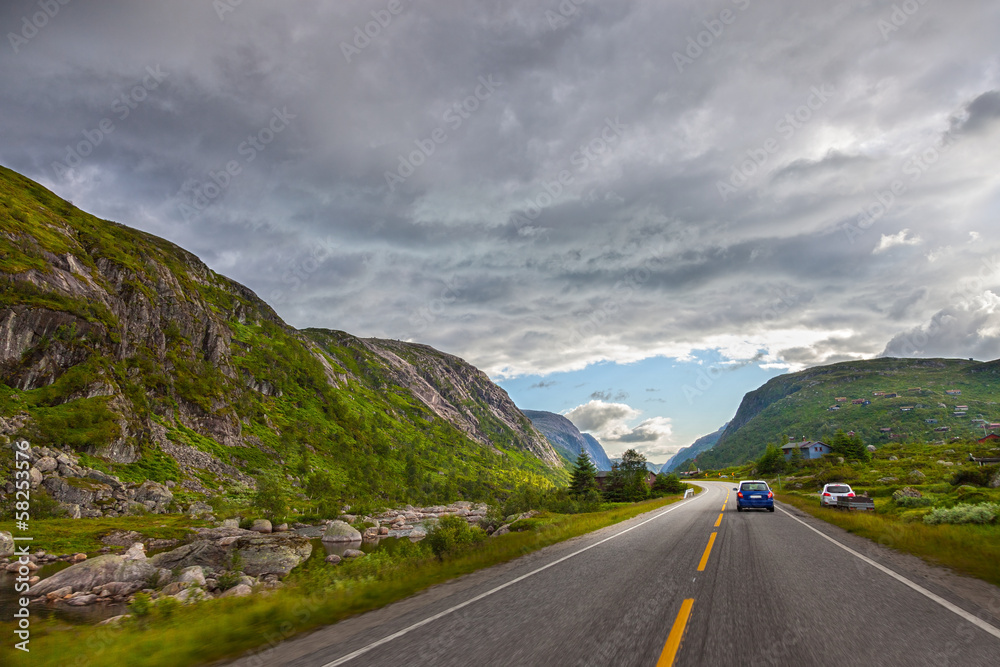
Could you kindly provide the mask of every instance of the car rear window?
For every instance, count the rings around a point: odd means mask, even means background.
[[[744,483],[741,487],[743,491],[767,491],[767,485],[763,483]]]
[[[849,493],[851,490],[849,486],[845,485],[832,485],[827,488],[827,492],[834,493]]]

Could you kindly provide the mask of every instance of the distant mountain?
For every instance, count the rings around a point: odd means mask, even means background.
[[[655,474],[659,474],[662,469],[664,464],[658,464],[646,461],[646,468]]]
[[[702,469],[723,467],[759,457],[768,442],[778,443],[784,434],[793,440],[801,438],[828,440],[838,429],[857,432],[866,444],[878,445],[900,440],[930,442],[981,437],[988,431],[988,423],[1000,423],[1000,361],[982,362],[965,359],[919,359],[879,358],[814,367],[800,372],[781,375],[745,395],[735,416],[715,446],[697,456],[696,463]]]
[[[718,441],[728,426],[728,422],[719,429],[713,433],[701,437],[696,440],[690,445],[681,449],[665,463],[661,467],[662,472],[670,472],[687,460],[693,458],[699,454],[712,448]]]
[[[522,410],[523,414],[530,420],[535,428],[542,433],[555,449],[555,450],[571,463],[579,454],[581,447],[586,451],[598,470],[610,470],[611,462],[602,446],[593,436],[580,432],[574,424],[564,416],[544,411]]]

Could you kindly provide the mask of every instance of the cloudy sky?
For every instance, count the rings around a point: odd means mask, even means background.
[[[602,439],[612,456],[634,445],[656,462],[731,418],[743,393],[787,369],[879,355],[1000,358],[1000,54],[1000,4],[988,0],[843,2],[514,0],[474,3],[385,0],[277,3],[260,0],[185,0],[162,3],[9,0],[0,7],[0,163],[34,178],[87,211],[161,235],[197,253],[214,269],[250,286],[293,325],[338,328],[360,335],[421,341],[466,358],[499,381],[522,407],[562,412]]]

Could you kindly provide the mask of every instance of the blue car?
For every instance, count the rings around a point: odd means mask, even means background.
[[[732,489],[737,492],[737,511],[741,512],[746,509],[765,509],[770,512],[774,512],[774,495],[766,482],[761,480],[745,480],[740,482],[739,486]]]

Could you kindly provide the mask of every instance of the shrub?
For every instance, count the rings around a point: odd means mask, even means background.
[[[140,592],[135,595],[133,600],[128,606],[130,613],[135,617],[140,618],[148,616],[152,609],[152,602],[150,597],[148,594]]]
[[[657,475],[656,480],[652,488],[654,492],[666,494],[682,493],[688,486],[680,481],[679,477],[675,474],[661,474]]]
[[[234,587],[240,582],[240,573],[233,571],[227,571],[217,576],[217,584],[220,590],[224,591]]]
[[[254,506],[260,509],[264,514],[266,518],[272,521],[277,521],[283,518],[288,512],[287,498],[279,482],[271,478],[263,478],[258,481],[257,493],[254,498]]]
[[[479,527],[472,528],[465,519],[455,516],[446,516],[441,518],[428,534],[426,539],[433,553],[439,558],[443,559],[445,555],[454,553],[485,538],[485,532]]]
[[[924,523],[929,524],[961,524],[965,523],[986,524],[994,522],[1000,513],[1000,504],[990,503],[984,503],[976,505],[961,504],[951,508],[936,508],[924,517]]]
[[[995,474],[1000,470],[1000,466],[992,465],[994,466],[981,466],[958,469],[950,482],[953,486],[970,485],[982,487],[988,487]]]
[[[894,502],[900,507],[907,508],[929,507],[932,503],[930,499],[922,497],[898,496],[894,495],[893,498]]]

